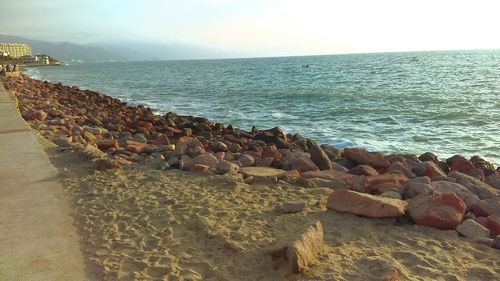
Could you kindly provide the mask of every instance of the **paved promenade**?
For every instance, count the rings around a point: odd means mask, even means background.
[[[0,82],[0,281],[13,281],[19,280],[26,281],[35,280],[46,281],[69,280],[74,281],[89,279],[86,275],[83,257],[81,253],[76,229],[72,224],[69,207],[69,200],[66,196],[62,186],[57,179],[57,171],[53,166],[33,133],[25,123],[17,110],[13,101]]]

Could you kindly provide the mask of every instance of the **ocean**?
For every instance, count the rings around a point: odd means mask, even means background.
[[[34,78],[71,85],[100,92],[133,104],[143,104],[162,114],[173,111],[179,114],[201,116],[249,131],[253,125],[262,130],[278,126],[288,133],[298,133],[322,143],[331,144],[339,148],[352,147],[363,147],[375,152],[420,154],[430,150],[443,159],[458,154],[468,157],[478,155],[496,164],[500,165],[500,50],[460,51],[368,54],[212,60],[123,62],[75,64],[59,67],[45,67],[28,69],[27,74]]]

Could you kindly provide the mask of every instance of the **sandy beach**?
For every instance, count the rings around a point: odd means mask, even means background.
[[[200,155],[212,154],[218,157],[214,140],[219,133],[202,129],[203,122],[193,130],[193,137],[200,136],[201,147],[194,147],[189,143],[184,154],[176,156],[177,163],[165,166],[174,152],[169,145],[182,146],[187,129],[168,127],[170,141],[162,143],[159,160],[153,154],[158,152],[145,152],[153,141],[164,138],[148,125],[148,118],[125,121],[136,132],[141,132],[147,139],[144,144],[129,140],[124,146],[113,141],[113,132],[106,137],[74,133],[75,123],[92,123],[111,128],[92,108],[70,115],[62,106],[33,101],[37,94],[48,95],[56,88],[59,92],[53,99],[70,103],[62,93],[77,90],[56,85],[47,88],[40,82],[29,82],[21,87],[10,87],[18,96],[23,116],[29,120],[29,124],[47,138],[41,141],[54,165],[58,169],[62,183],[71,200],[72,212],[79,235],[88,270],[100,280],[385,280],[500,280],[500,251],[491,246],[495,237],[480,239],[464,237],[453,228],[444,230],[416,224],[408,214],[377,218],[336,211],[326,205],[336,190],[357,190],[355,194],[369,194],[384,203],[387,189],[398,194],[397,202],[412,207],[412,199],[431,195],[421,194],[412,198],[402,189],[417,178],[426,177],[430,180],[452,182],[453,171],[443,171],[430,161],[414,162],[400,156],[399,160],[378,154],[368,154],[372,171],[365,167],[362,175],[353,172],[361,161],[357,154],[347,158],[347,152],[335,161],[311,160],[314,146],[308,145],[311,155],[292,158],[284,151],[300,149],[298,142],[281,142],[279,137],[267,135],[278,147],[275,158],[267,159],[253,147],[253,153],[231,152],[226,144],[222,157],[213,168],[210,161],[196,162]],[[299,274],[293,273],[288,262],[277,253],[280,248],[288,245],[317,220],[323,227],[324,248]],[[468,184],[466,191],[451,191],[463,207],[458,224],[468,217],[473,218],[472,206],[498,196],[498,190],[486,182],[495,183],[496,171],[474,167],[467,171],[483,184],[476,193]],[[278,168],[287,170],[289,175],[299,175],[295,179],[231,172],[232,168],[243,171],[248,155],[255,155],[252,167],[258,162],[265,171]],[[280,205],[285,202],[300,202],[305,206],[296,212],[283,211]],[[239,151],[252,150],[252,145],[259,143],[266,149],[270,147],[267,141],[248,140]],[[348,169],[341,165],[348,158],[359,162]],[[400,168],[399,173],[390,173],[394,166],[415,164],[408,169]],[[149,116],[145,109],[129,108],[140,116]],[[222,174],[220,165],[227,162],[235,165]],[[188,156],[193,149],[206,149],[210,152]],[[109,111],[119,104],[111,101],[102,104]],[[52,106],[52,112],[41,114],[41,108]],[[384,188],[370,181],[383,179]],[[431,194],[449,194],[436,188]],[[329,169],[318,168],[328,162]],[[450,168],[459,166],[450,161]],[[422,172],[417,168],[426,163]],[[119,117],[109,115],[106,120]],[[88,156],[93,151],[98,157]],[[262,133],[254,132],[252,138]]]

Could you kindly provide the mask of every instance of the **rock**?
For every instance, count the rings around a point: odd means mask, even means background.
[[[106,153],[103,152],[93,145],[87,144],[80,152],[83,156],[89,159],[101,158],[102,157],[106,156]]]
[[[211,167],[207,165],[201,164],[193,164],[190,170],[192,172],[200,172],[200,173],[209,171]]]
[[[430,184],[436,192],[441,193],[453,193],[455,194],[464,201],[466,205],[468,210],[472,208],[478,201],[479,203],[479,198],[462,185],[456,183],[445,181],[434,181]]]
[[[490,231],[492,236],[494,237],[498,235],[500,235],[500,216],[492,215],[491,215],[487,217],[487,226],[486,226]]]
[[[338,171],[344,172],[348,172],[350,170],[340,164],[336,162],[331,162],[332,166],[332,169]]]
[[[493,247],[494,239],[488,238],[483,238],[482,237],[474,239],[474,243],[475,242],[479,244],[484,245],[488,247]]]
[[[366,165],[359,165],[355,167],[349,170],[349,172],[352,174],[359,175],[372,176],[376,176],[380,174],[375,170],[375,169],[370,166]]]
[[[461,173],[457,171],[453,171],[448,174],[448,176],[456,179],[456,182],[466,187],[470,191],[475,194],[481,199],[489,199],[494,197],[500,195],[500,191],[494,188],[474,177]]]
[[[226,144],[220,141],[216,141],[211,143],[210,147],[213,152],[224,152],[228,151],[228,148]]]
[[[228,150],[233,153],[239,153],[242,149],[241,145],[237,143],[232,143],[228,146]]]
[[[327,180],[344,180],[347,184],[352,183],[352,181],[354,177],[353,175],[345,172],[335,171],[336,170],[330,171],[325,170],[323,171],[309,171],[303,172],[301,173],[301,177],[308,179],[317,178],[319,178]]]
[[[311,171],[315,171],[319,170],[318,166],[310,159],[305,157],[300,157],[302,158],[296,158],[290,161],[289,164],[290,169],[294,169],[297,170],[302,173],[302,172]]]
[[[418,159],[423,162],[425,162],[429,161],[437,163],[439,161],[437,156],[431,152],[425,152],[425,153],[419,156]]]
[[[328,199],[327,204],[327,208],[342,212],[346,212],[369,217],[397,217],[403,215],[407,207],[407,202],[401,200],[361,193],[349,190],[340,189],[333,192]]]
[[[82,134],[82,136],[88,144],[89,143],[96,143],[97,141],[97,137],[95,136],[91,133],[87,131],[84,131]]]
[[[392,191],[390,192],[395,192],[401,195],[398,197],[400,197],[404,190],[402,186],[400,184],[388,182],[384,182],[371,187],[369,188],[373,191],[375,191],[380,194]]]
[[[240,168],[239,166],[235,164],[225,160],[222,160],[221,162],[220,160],[216,170],[217,172],[217,174],[227,174],[227,173],[231,174],[235,174],[239,172]]]
[[[486,181],[486,183],[498,190],[500,190],[500,173],[496,174],[492,174],[487,177],[485,181]]]
[[[292,184],[298,181],[301,177],[301,175],[299,171],[297,170],[288,170],[290,171],[285,171],[282,173],[277,175],[278,180],[281,180]],[[281,171],[283,171],[282,169]]]
[[[47,119],[48,115],[47,113],[42,110],[36,110],[30,113],[28,117],[28,120],[34,120],[43,121]]]
[[[489,199],[482,200],[476,203],[473,207],[473,212],[476,216],[481,217],[486,217],[492,215],[500,216],[500,196],[496,196],[496,197]]]
[[[192,164],[192,158],[190,156],[186,155],[182,155],[180,159],[178,161],[178,165],[179,169],[184,170],[189,170],[191,168]]]
[[[180,156],[186,154],[190,156],[191,157],[195,157],[203,153],[205,153],[205,150],[203,144],[197,139],[193,137],[187,137],[186,136],[179,138],[179,139],[176,144],[175,151],[174,150],[175,155]]]
[[[447,159],[447,161],[446,161],[450,168],[450,171],[457,171],[468,175],[476,178],[482,181],[485,179],[483,170],[477,168],[469,161],[463,157],[458,155],[456,155],[452,157]]]
[[[163,134],[160,134],[160,135],[156,137],[154,141],[151,143],[154,145],[171,145],[170,141],[167,135]]]
[[[307,143],[308,147],[308,152],[310,153],[312,162],[313,162],[317,165],[320,170],[331,170],[333,169],[331,160],[330,159],[323,149],[316,143],[312,141],[308,141]]]
[[[497,235],[494,240],[492,247],[496,249],[500,249],[500,235]]]
[[[84,130],[86,132],[88,132],[94,135],[101,135],[107,132],[106,131],[106,130],[100,127],[85,127]]]
[[[382,197],[386,197],[389,198],[402,200],[402,195],[399,193],[395,191],[387,191],[379,195]]]
[[[408,213],[415,222],[417,224],[444,230],[455,229],[461,222],[464,216],[466,208],[465,204],[459,197],[452,193],[446,193],[444,194],[431,194],[418,196],[408,201]]]
[[[387,171],[387,173],[394,173],[398,172],[402,174],[411,179],[417,177],[412,171],[412,169],[416,166],[410,164],[406,162],[402,162],[396,161],[398,162],[393,162],[389,167]]]
[[[329,180],[318,178],[310,178],[308,180],[314,183],[317,187],[321,187],[330,188],[334,190],[341,189],[350,189],[350,187],[345,181],[336,179],[334,180]]]
[[[357,163],[361,165],[368,165],[375,168],[386,168],[391,164],[387,161],[382,153],[374,152],[369,152],[363,149],[357,148],[346,148],[343,152],[343,156],[355,161]]]
[[[304,178],[300,177],[295,183],[295,185],[305,188],[316,188],[317,186],[315,182],[311,179]]]
[[[366,187],[370,190],[373,190],[375,186],[384,183],[386,184],[391,183],[399,186],[405,183],[408,179],[407,177],[401,174],[383,174],[381,175],[373,176],[369,176],[365,178],[365,183]],[[397,188],[397,190],[401,190],[402,193],[402,188]]]
[[[216,170],[219,163],[218,159],[212,154],[210,153],[204,153],[193,158],[191,164],[192,165],[200,164],[201,165],[208,166],[210,169],[215,170]]]
[[[471,219],[467,219],[457,226],[456,229],[460,234],[466,237],[474,239],[479,238],[489,238],[490,234],[490,231],[482,225]]]
[[[139,154],[142,153],[145,147],[145,145],[129,144],[125,147],[126,151],[127,151]]]
[[[330,159],[336,159],[341,158],[341,151],[336,148],[333,146],[325,144],[321,145],[321,147],[326,154],[327,154]]]
[[[269,130],[259,131],[254,137],[255,140],[261,140],[265,142],[267,144],[275,144],[277,148],[282,149],[286,149],[290,147],[286,134],[280,128],[276,127]]]
[[[291,201],[287,202],[283,202],[278,205],[278,210],[283,213],[287,214],[294,213],[302,212],[305,208],[306,205],[305,202],[294,202]]]
[[[255,166],[264,167],[270,167],[274,160],[274,158],[269,157],[265,157],[263,158],[257,159],[255,162]]]
[[[241,173],[247,177],[251,176],[258,177],[264,177],[277,178],[286,173],[286,171],[284,170],[267,167],[243,167],[245,168],[241,168]]]
[[[248,154],[242,154],[239,158],[238,160],[241,164],[242,167],[249,167],[254,165],[255,163],[255,158]]]
[[[483,159],[478,156],[473,156],[470,160],[470,161],[474,166],[474,167],[482,170],[485,176],[486,177],[487,177],[496,173],[495,170],[495,168],[493,164]]]
[[[430,178],[442,176],[446,176],[446,174],[439,168],[437,164],[431,161],[427,161],[419,164],[415,167],[414,167],[412,171],[418,176],[426,176]]]
[[[286,256],[291,267],[293,273],[300,273],[316,260],[318,255],[323,252],[324,248],[323,233],[323,228],[321,222],[317,221],[311,225],[305,232],[301,234],[299,238],[291,243],[288,247],[286,252]]]
[[[95,169],[98,170],[103,171],[101,170],[115,169],[120,168],[121,165],[118,162],[108,158],[100,158],[102,159],[97,159],[95,162]]]
[[[115,148],[117,149],[120,147],[118,141],[116,140],[104,140],[97,142],[97,145],[99,149],[103,150],[107,150],[111,148]]]

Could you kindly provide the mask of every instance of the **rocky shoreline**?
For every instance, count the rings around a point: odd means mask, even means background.
[[[325,187],[333,189],[326,205],[328,209],[369,217],[382,218],[393,218],[400,224],[412,223],[445,230],[455,230],[462,235],[494,248],[500,248],[500,168],[477,156],[468,159],[457,155],[442,161],[429,151],[421,155],[386,155],[357,148],[347,148],[341,151],[329,145],[320,145],[297,134],[287,134],[277,127],[269,130],[260,130],[255,127],[249,132],[199,117],[180,116],[172,112],[162,115],[155,115],[151,109],[142,106],[134,107],[115,99],[96,92],[35,80],[23,76],[19,78],[7,78],[3,81],[6,88],[17,96],[20,112],[31,127],[59,146],[69,148],[93,162],[97,170],[116,169],[130,165],[144,165],[153,169],[179,169],[192,172],[230,175],[247,184],[273,184],[284,182],[291,185],[310,188]],[[300,202],[284,202],[279,206],[284,213],[301,212],[304,207]],[[303,269],[291,265],[297,273]],[[318,252],[307,247],[301,247],[307,251]],[[309,262],[298,263],[305,267]],[[300,259],[302,254],[294,254]]]

